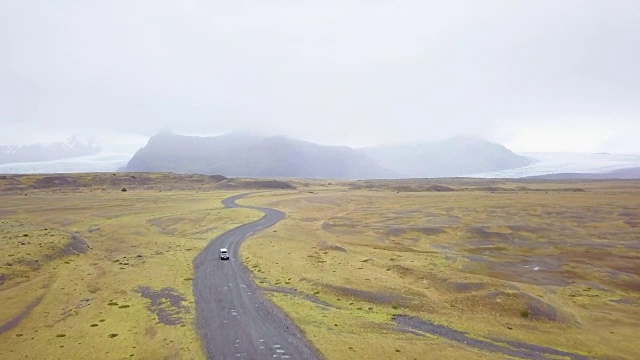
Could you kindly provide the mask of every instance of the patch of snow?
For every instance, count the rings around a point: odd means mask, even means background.
[[[124,167],[137,151],[146,145],[148,137],[139,135],[120,133],[111,130],[101,129],[81,129],[61,140],[52,141],[48,138],[49,143],[62,143],[72,149],[77,149],[78,147],[90,145],[98,149],[98,153],[91,155],[52,161],[0,164],[0,173],[66,173],[89,172],[112,172]],[[1,151],[6,149],[7,154],[11,154],[20,149],[23,145],[12,145],[8,146],[0,146]],[[45,142],[38,142],[44,145]],[[36,135],[35,139],[39,139]]]
[[[468,175],[468,177],[493,178],[517,178],[531,176],[544,175],[556,173],[604,173],[627,168],[640,167],[640,155],[636,154],[582,153],[528,153],[523,155],[536,159],[536,162],[528,166],[507,170]]]
[[[93,172],[113,172],[126,165],[133,155],[129,154],[106,152],[102,152],[92,155],[74,158],[42,162],[15,163],[3,164],[0,165],[0,173],[9,174],[57,173],[70,173]]]

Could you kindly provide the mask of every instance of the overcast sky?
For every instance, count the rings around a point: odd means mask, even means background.
[[[142,1],[0,0],[0,143],[25,142],[77,128],[105,128],[148,136],[166,127],[182,133],[215,134],[238,129],[288,135],[326,144],[366,145],[438,139],[456,135],[476,135],[508,145],[518,151],[599,151],[640,152],[640,0],[466,1],[357,1],[341,0],[295,1]]]

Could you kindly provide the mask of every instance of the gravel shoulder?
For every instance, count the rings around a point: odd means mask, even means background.
[[[252,279],[248,270],[239,258],[239,248],[242,242],[251,235],[271,226],[284,219],[286,213],[273,209],[238,205],[234,202],[250,194],[241,194],[222,200],[223,205],[229,208],[243,207],[260,211],[265,214],[261,219],[235,228],[213,239],[194,260],[195,275],[193,284],[196,312],[196,321],[206,355],[208,359],[254,359],[262,358],[283,359],[319,359],[318,352],[307,342],[299,328],[281,311],[265,298]],[[219,259],[218,255],[219,249],[225,247],[229,250],[230,259],[225,261]]]

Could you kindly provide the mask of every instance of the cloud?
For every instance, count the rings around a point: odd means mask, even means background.
[[[358,1],[262,2],[160,1],[110,2],[61,0],[54,2],[23,1],[0,4],[0,52],[0,120],[4,128],[24,123],[38,128],[104,127],[147,135],[166,127],[189,133],[216,133],[243,128],[290,135],[324,143],[359,145],[444,138],[458,134],[476,135],[511,143],[529,129],[552,132],[558,127],[580,130],[585,123],[620,133],[638,130],[640,83],[640,50],[634,45],[640,42],[640,4],[636,1],[446,1]],[[545,142],[532,144],[544,151]]]

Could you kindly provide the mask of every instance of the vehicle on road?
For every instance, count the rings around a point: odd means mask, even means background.
[[[228,260],[229,258],[228,250],[225,248],[221,248],[220,251],[219,256],[221,260]]]

